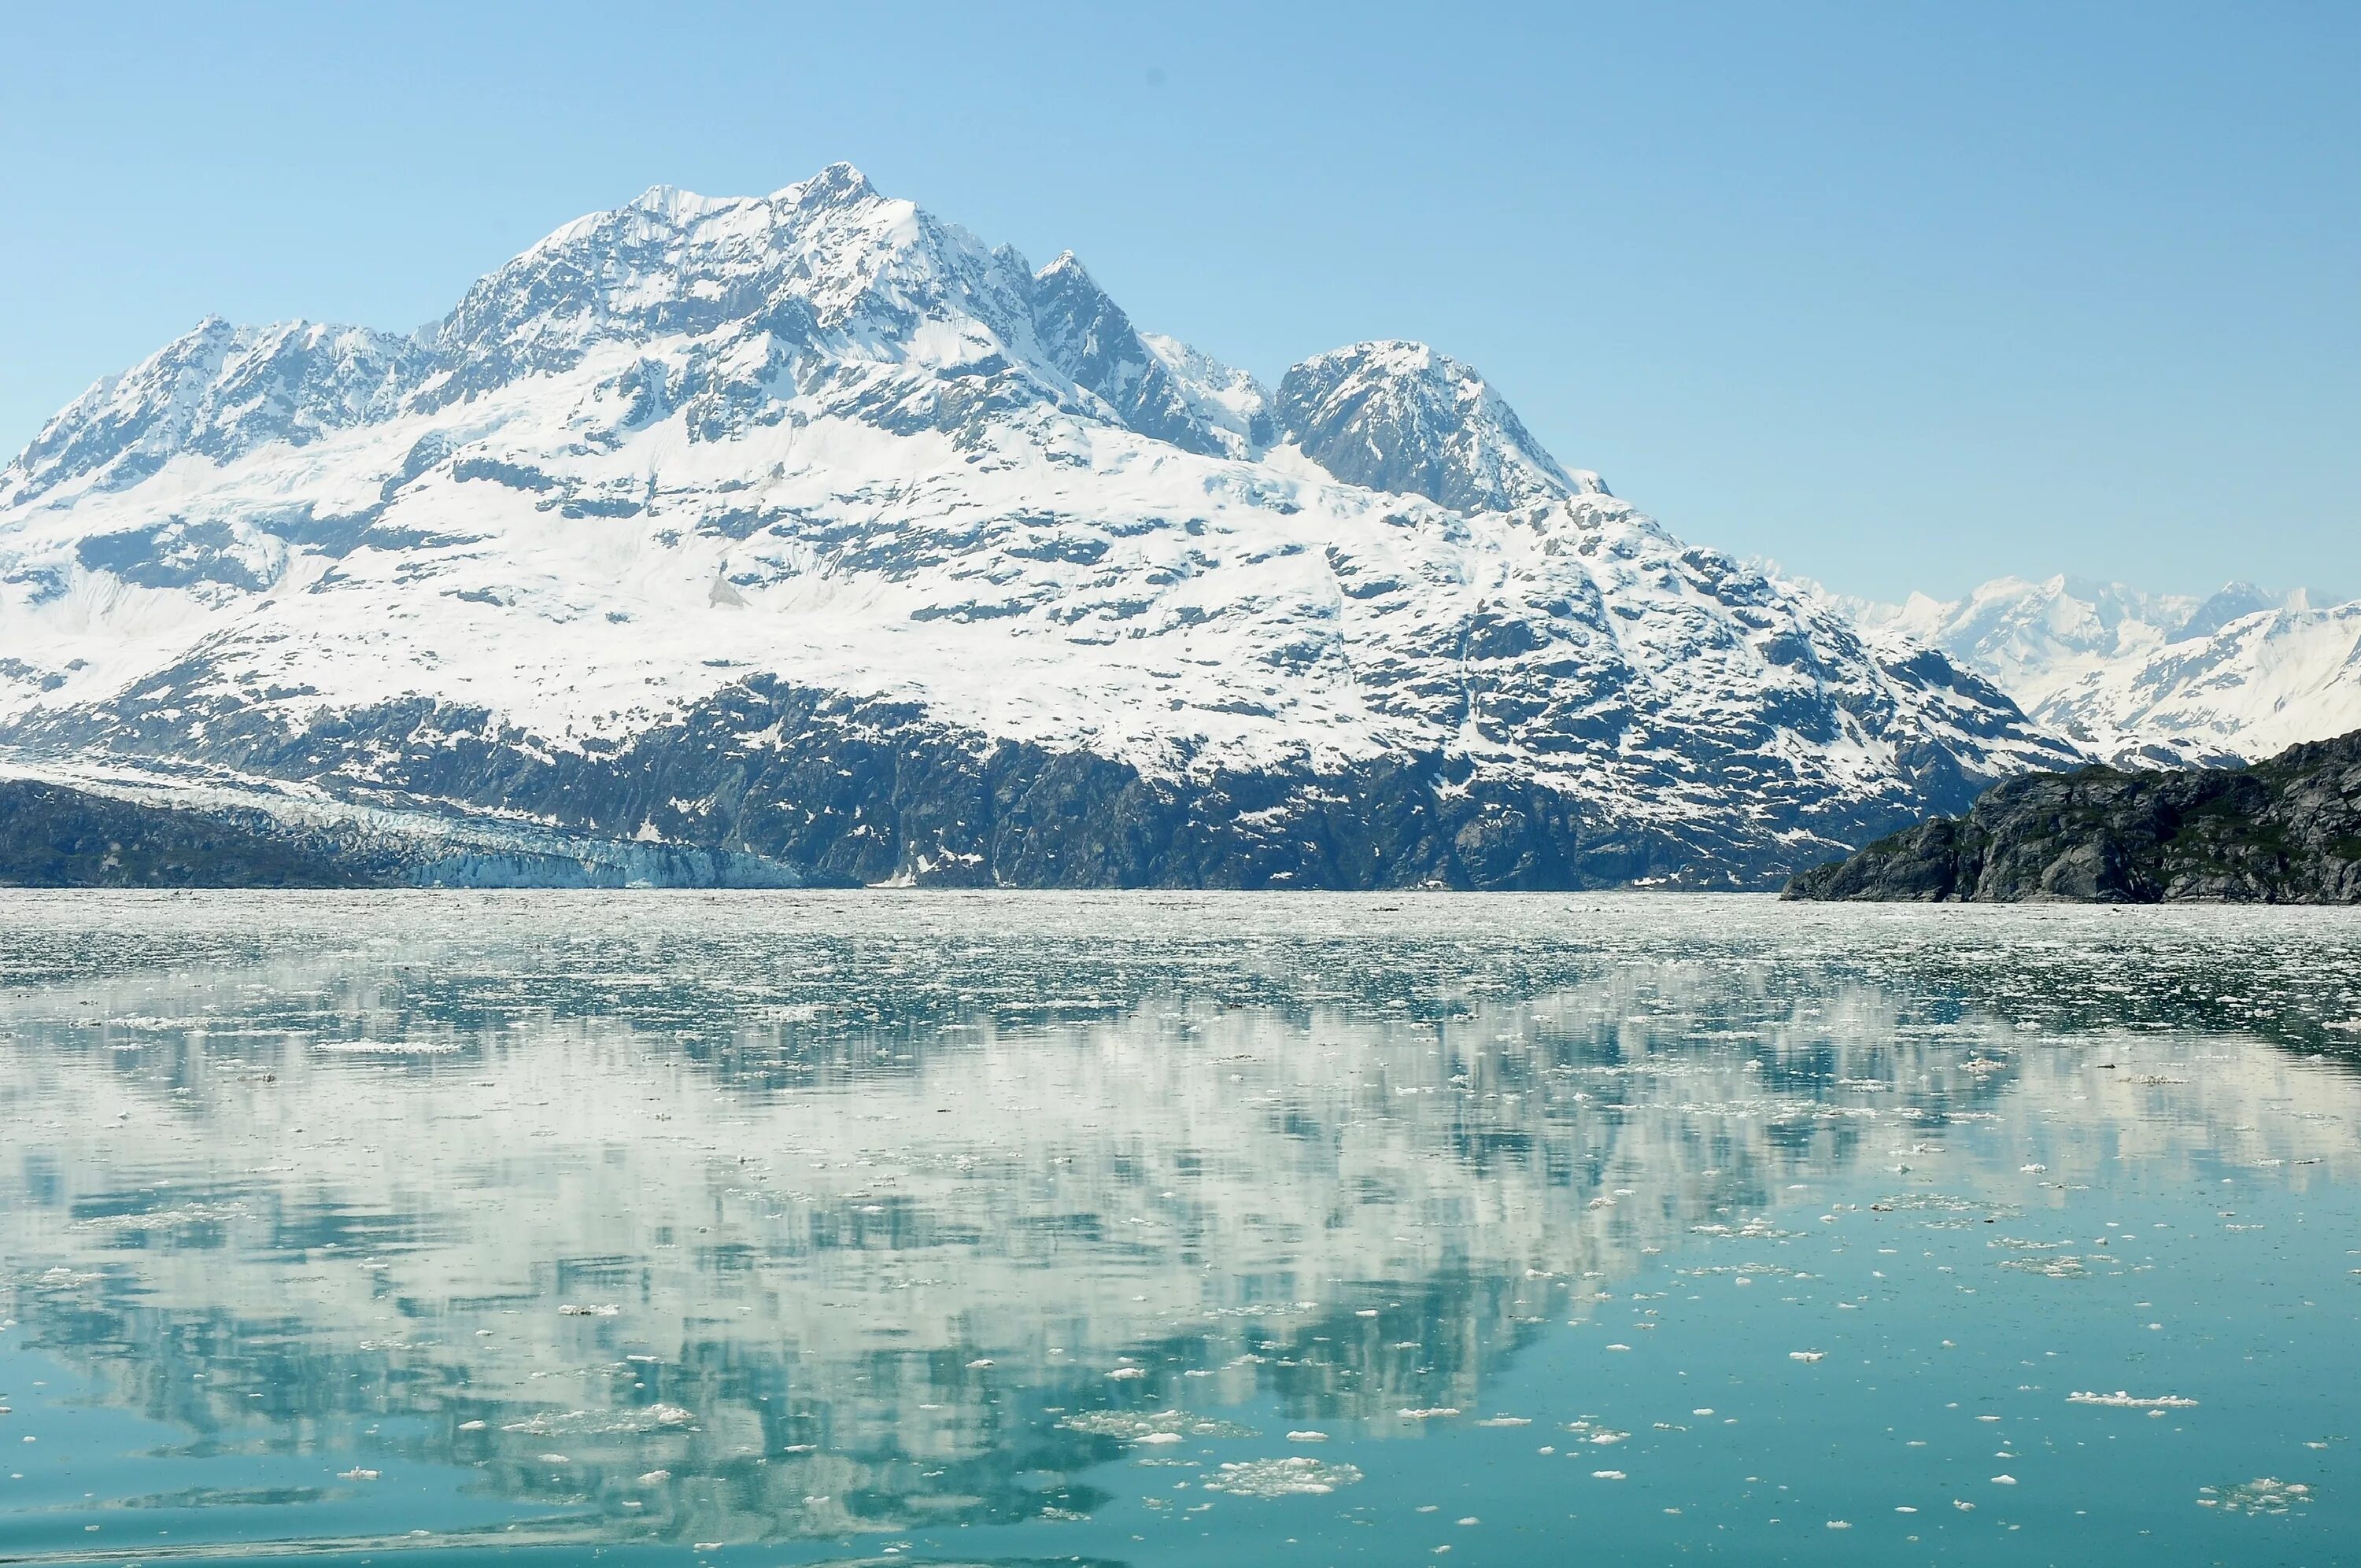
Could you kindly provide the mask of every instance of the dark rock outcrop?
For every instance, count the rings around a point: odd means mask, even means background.
[[[1711,817],[1663,827],[1607,819],[1586,803],[1533,781],[1485,773],[1441,750],[1371,759],[1343,770],[1285,769],[1156,779],[1112,758],[1001,740],[939,722],[917,705],[852,698],[756,674],[635,738],[566,750],[539,746],[485,710],[405,700],[326,717],[293,733],[263,712],[160,685],[137,713],[6,732],[62,755],[85,751],[168,762],[198,752],[237,775],[298,782],[348,804],[481,823],[528,823],[604,848],[687,855],[695,864],[635,864],[625,879],[655,883],[945,886],[1543,890],[1644,885],[1718,890],[1774,889],[1817,847],[1862,842],[1907,817],[1892,802],[1837,812],[1784,800],[1760,822]],[[451,869],[324,839],[337,857],[405,880],[451,881]],[[1965,806],[1976,784],[1927,761],[1920,798]],[[581,869],[555,861],[503,871],[501,881],[526,885]]]
[[[2361,731],[2301,746],[2249,768],[2130,773],[2099,765],[2070,773],[2026,775],[1993,787],[1961,818],[1937,818],[1875,842],[1852,856],[1795,876],[1783,896],[1803,900],[2147,903],[2190,901],[2292,904],[2361,904]]]
[[[30,781],[0,781],[0,885],[40,887],[334,887],[368,885],[383,879],[285,839],[267,818],[244,821],[180,809],[151,806]]]

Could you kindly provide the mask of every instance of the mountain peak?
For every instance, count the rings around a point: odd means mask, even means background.
[[[2175,641],[2210,636],[2247,615],[2282,608],[2286,603],[2286,596],[2269,593],[2247,581],[2231,581],[2197,606],[2187,620],[2171,631]]]
[[[673,224],[680,224],[730,204],[727,200],[711,198],[671,185],[660,183],[650,187],[626,205],[623,210],[645,213],[661,217]]]
[[[1283,436],[1337,478],[1379,490],[1423,496],[1458,510],[1502,510],[1605,490],[1595,475],[1569,473],[1545,450],[1475,368],[1415,340],[1369,340],[1314,356],[1290,368],[1279,389],[1276,410]]]
[[[868,177],[850,161],[838,160],[828,165],[812,177],[780,194],[793,193],[796,204],[807,207],[846,206],[880,196]]]
[[[1474,369],[1419,342],[1369,341],[1298,365],[1279,395],[1173,339],[1147,336],[1071,254],[1036,270],[837,165],[768,196],[710,199],[664,186],[566,226],[478,281],[431,334],[214,323],[86,396],[0,479],[0,745],[223,767],[368,806],[541,823],[618,845],[733,846],[790,881],[1551,886],[1670,875],[1744,886],[2007,771],[2067,756],[2001,698],[1925,649],[1881,653],[1815,598],[1669,535],[1555,462]]]

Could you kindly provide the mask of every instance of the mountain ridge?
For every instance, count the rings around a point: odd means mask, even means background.
[[[366,806],[527,817],[544,828],[711,846],[825,878],[1269,885],[1752,885],[2015,772],[2074,760],[1985,680],[1905,637],[1863,631],[1806,588],[1678,540],[1586,471],[1560,465],[1473,369],[1423,345],[1378,339],[1306,360],[1273,389],[1135,324],[1070,254],[1037,269],[836,166],[766,197],[709,198],[664,188],[563,225],[472,286],[444,321],[404,338],[358,329],[203,327],[71,403],[0,476],[0,743],[27,758],[225,770]]]

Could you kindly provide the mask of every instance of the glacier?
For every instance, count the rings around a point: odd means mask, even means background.
[[[231,800],[302,827],[410,825],[423,881],[454,841],[480,867],[512,842],[624,879],[693,862],[702,882],[1253,887],[1763,887],[1930,812],[1958,811],[1996,778],[2080,761],[2078,749],[1910,625],[1868,625],[1813,587],[1678,539],[1587,471],[1560,465],[1473,368],[1419,343],[1364,342],[1298,364],[1272,389],[1173,339],[1141,331],[1070,252],[1038,269],[835,165],[767,197],[715,199],[666,188],[566,225],[476,283],[446,318],[411,334],[302,323],[250,328],[213,319],[63,409],[0,474],[0,768],[132,795]]]

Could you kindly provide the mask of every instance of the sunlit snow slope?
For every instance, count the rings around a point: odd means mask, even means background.
[[[1853,604],[1861,623],[1900,631],[1933,644],[1991,678],[2040,721],[2101,760],[2134,766],[2204,765],[2261,760],[2291,746],[2361,729],[2361,601],[2314,609],[2303,593],[2273,594],[2236,582],[2205,599],[2147,594],[2125,586],[2057,576],[2037,583],[2010,576],[1984,584],[1962,600],[1945,602],[1916,594],[1904,606]]]
[[[1820,597],[1678,540],[1543,449],[1474,370],[1416,343],[1363,343],[1295,367],[1274,392],[1173,340],[1141,334],[1069,254],[1038,270],[835,167],[766,198],[714,200],[666,189],[566,225],[476,285],[445,321],[411,337],[301,323],[250,330],[212,321],[65,409],[0,477],[0,733],[21,764],[292,791],[313,804],[427,813],[756,856],[771,877],[1036,884],[1565,886],[1644,880],[1760,885],[1930,810],[1959,809],[1991,778],[2073,759],[1982,678],[1901,635],[1866,635]]]

